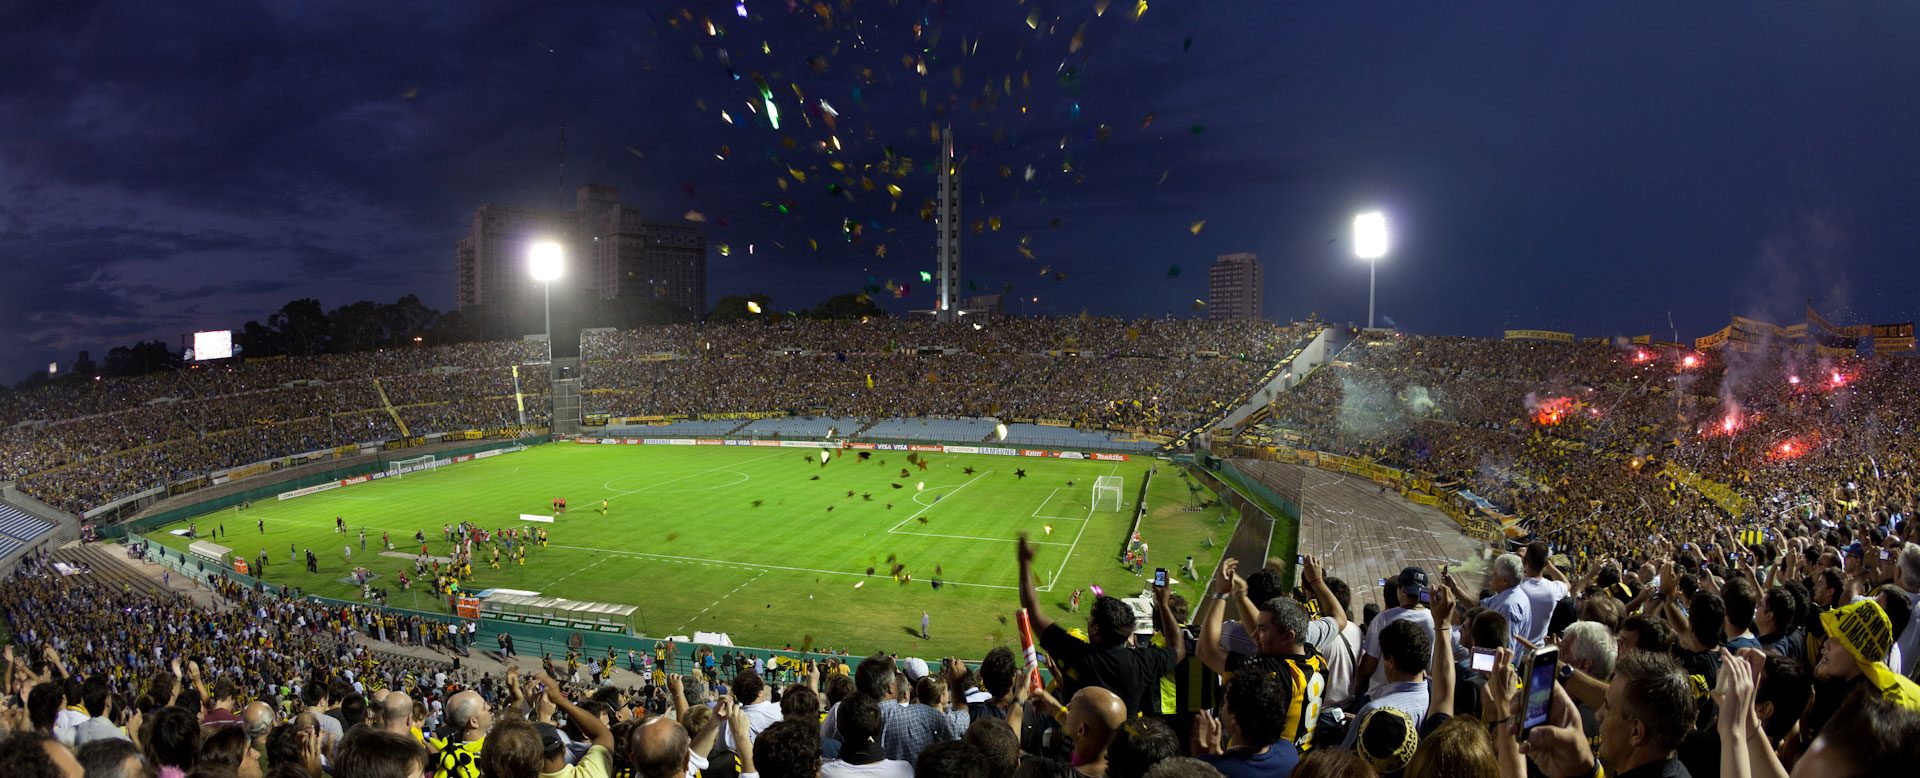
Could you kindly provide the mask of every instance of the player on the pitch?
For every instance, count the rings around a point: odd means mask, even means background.
[[[609,508],[609,502],[607,499],[603,499],[599,511],[603,518],[608,516]]]

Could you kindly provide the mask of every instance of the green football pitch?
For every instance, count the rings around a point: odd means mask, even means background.
[[[500,570],[489,569],[486,544],[477,547],[471,591],[500,587],[571,599],[636,605],[635,626],[646,637],[727,632],[737,645],[979,656],[986,648],[1016,641],[1011,616],[1017,607],[1015,541],[1025,531],[1036,545],[1035,571],[1045,608],[1074,626],[1084,618],[1066,616],[1071,590],[1097,585],[1114,596],[1137,596],[1153,574],[1133,575],[1116,560],[1151,459],[1110,462],[982,455],[923,454],[925,469],[907,461],[907,451],[873,451],[868,461],[840,451],[823,467],[816,449],[752,447],[587,446],[561,443],[280,501],[267,500],[194,518],[200,533],[251,561],[263,550],[269,558],[265,580],[317,594],[358,601],[360,591],[347,577],[354,566],[372,569],[396,606],[446,612],[448,606],[420,584],[403,594],[394,576],[413,569],[416,531],[424,531],[432,555],[450,555],[441,527],[465,520],[490,530],[520,525],[548,528],[550,546],[531,549],[523,567],[505,559]],[[1233,527],[1217,523],[1217,511],[1188,511],[1189,490],[1173,467],[1164,464],[1150,486],[1142,535],[1152,549],[1152,564],[1172,570],[1177,590],[1196,603],[1199,587],[1177,572],[1189,554],[1202,577],[1210,573]],[[1102,474],[1124,478],[1121,511],[1091,509],[1092,484]],[[525,524],[520,514],[549,514],[553,498],[567,498],[570,510],[551,524]],[[150,531],[147,537],[177,550],[191,542],[168,531],[186,527],[185,522]],[[921,611],[931,614],[931,640],[919,640]],[[318,575],[304,569],[307,548],[321,560]],[[896,563],[912,578],[904,585],[888,573]],[[390,533],[395,550],[382,553],[382,532]],[[334,530],[336,516],[348,523],[345,537]]]

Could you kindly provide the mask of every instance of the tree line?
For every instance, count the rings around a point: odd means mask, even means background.
[[[515,338],[542,330],[541,311],[509,311],[482,305],[443,312],[425,305],[416,294],[409,294],[390,304],[364,300],[326,310],[319,300],[307,297],[289,301],[263,320],[250,320],[233,332],[237,357],[304,356]],[[66,371],[51,376],[44,370],[34,370],[13,387],[22,390],[52,383],[73,383],[181,369],[185,355],[158,338],[110,348],[99,362],[86,349],[79,352]],[[866,293],[837,294],[811,308],[776,312],[772,296],[762,293],[725,296],[699,319],[713,323],[788,316],[822,319],[852,319],[888,316]],[[624,329],[693,321],[692,312],[661,301],[612,298],[587,302],[579,316],[583,328],[610,327]],[[751,302],[761,310],[756,314],[747,303]]]

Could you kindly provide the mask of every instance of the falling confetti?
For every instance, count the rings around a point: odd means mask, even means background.
[[[1005,423],[997,423],[995,429],[996,441],[1003,441],[1007,438],[1008,430]]]
[[[1050,535],[1052,534],[1054,529],[1052,525],[1048,524],[1043,527],[1045,534]]]
[[[707,220],[705,215],[696,210],[688,210],[682,217],[687,221],[699,223],[703,223]]]
[[[723,243],[718,246],[719,254],[723,257],[730,256],[730,245]]]
[[[924,481],[916,482],[916,491],[924,491],[926,486]]]
[[[862,588],[865,583],[863,579],[862,581],[858,581],[854,584],[853,588],[858,589]]]
[[[1193,235],[1199,235],[1204,229],[1206,222],[1205,220],[1196,220],[1190,225],[1189,230]]]
[[[759,314],[762,312],[761,306],[756,302],[750,300],[746,302],[747,309],[750,313]],[[824,451],[823,453],[823,461],[824,459]]]

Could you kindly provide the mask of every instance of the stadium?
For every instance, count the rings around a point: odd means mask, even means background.
[[[1821,212],[1781,227],[1701,214],[1697,240],[1660,227],[1717,191],[1732,212],[1796,211],[1798,201],[1743,201],[1753,182],[1689,166],[1779,164],[1774,144],[1685,143],[1671,171],[1596,144],[1563,178],[1590,177],[1611,202],[1524,174],[1565,151],[1484,127],[1578,116],[1566,139],[1619,120],[1614,84],[1534,83],[1521,111],[1476,112],[1474,87],[1427,88],[1471,56],[1376,50],[1381,74],[1336,59],[1304,69],[1396,94],[1389,111],[1430,112],[1418,138],[1312,126],[1276,152],[1269,129],[1299,118],[1210,85],[1224,69],[1289,80],[1265,29],[1310,52],[1298,29],[1366,32],[1304,11],[1102,3],[1002,4],[1005,18],[951,4],[709,3],[538,18],[471,8],[339,22],[179,12],[216,32],[22,13],[54,84],[76,72],[173,98],[128,104],[125,91],[67,82],[46,106],[0,90],[12,114],[59,116],[60,131],[0,125],[0,190],[35,195],[0,210],[0,299],[0,366],[33,368],[0,395],[0,776],[292,778],[1274,778],[1904,775],[1920,756],[1920,400],[1907,220]],[[1795,69],[1838,94],[1883,73],[1789,50],[1725,58]],[[1690,76],[1694,46],[1655,41],[1617,67],[1655,82]],[[1648,243],[1540,212],[1592,214],[1674,243],[1658,267],[1626,261]],[[1851,114],[1774,82],[1713,100],[1775,95],[1812,118]],[[275,74],[276,87],[235,86],[234,116],[197,91],[241,72]],[[1585,22],[1460,14],[1537,40]],[[169,40],[154,62],[218,67],[194,78],[105,53]],[[1520,260],[1544,235],[1583,236],[1560,263]],[[1822,131],[1897,155],[1911,144],[1838,123]],[[1812,188],[1873,201],[1886,189],[1837,175]],[[1381,24],[1410,42],[1440,36],[1448,21]],[[49,172],[75,159],[114,173],[101,184]],[[1846,152],[1816,148],[1803,170],[1851,169]],[[1667,133],[1720,126],[1675,106]],[[1755,271],[1706,256],[1756,244]],[[1580,70],[1581,56],[1488,47]],[[1754,24],[1815,38],[1820,30],[1759,14]],[[336,88],[310,84],[316,61],[339,73]],[[1719,26],[1673,11],[1704,40]]]

